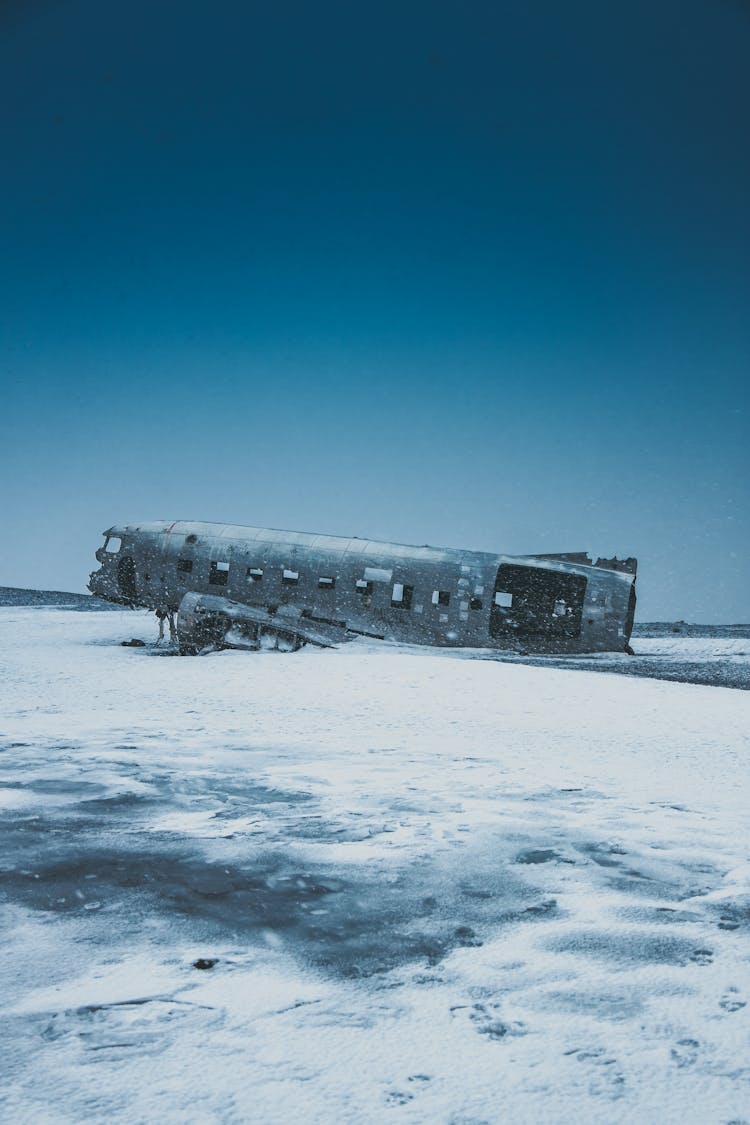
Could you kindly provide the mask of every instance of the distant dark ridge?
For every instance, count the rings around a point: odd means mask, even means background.
[[[35,590],[0,586],[0,607],[41,607],[50,606],[78,610],[93,611],[110,610],[123,608],[87,594],[58,591]]]
[[[750,624],[719,624],[715,625],[693,624],[682,621],[675,622],[636,622],[633,631],[633,637],[656,637],[679,636],[703,638],[716,637],[728,637],[745,638],[750,637]]]

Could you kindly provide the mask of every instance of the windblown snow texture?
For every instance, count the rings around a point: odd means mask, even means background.
[[[133,635],[153,640],[153,619],[130,611],[96,614],[10,607],[0,611],[0,734],[2,1070],[0,1112],[9,1121],[326,1122],[740,1122],[749,1104],[750,874],[746,851],[750,698],[745,691],[353,643],[340,651],[174,658],[165,649],[120,647]],[[695,637],[643,638],[676,659],[747,665],[747,640],[735,637]]]

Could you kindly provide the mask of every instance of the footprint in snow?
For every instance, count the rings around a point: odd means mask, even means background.
[[[690,956],[690,960],[695,963],[701,965],[707,965],[713,963],[713,951],[706,948],[700,948],[693,951]]]
[[[673,1060],[679,1068],[685,1068],[693,1065],[699,1056],[700,1044],[696,1039],[686,1038],[678,1041],[671,1049],[670,1053]]]
[[[415,1095],[419,1093],[420,1089],[424,1089],[432,1080],[431,1076],[423,1073],[417,1073],[407,1076],[407,1082],[412,1084],[413,1092],[405,1091],[401,1089],[390,1089],[385,1095],[384,1100],[386,1105],[391,1106],[398,1106],[405,1105],[414,1100]]]
[[[392,1090],[387,1092],[384,1099],[386,1105],[391,1106],[401,1106],[407,1104],[414,1099],[414,1095],[410,1093],[399,1090]]]
[[[458,1015],[468,1019],[478,1033],[492,1040],[498,1041],[510,1037],[526,1035],[526,1026],[520,1021],[510,1021],[502,1019],[500,1014],[502,1006],[498,1001],[494,1003],[477,1003],[471,1006],[459,1005],[451,1008],[451,1013],[454,1017]]]
[[[730,987],[719,1002],[719,1006],[725,1011],[729,1013],[733,1013],[740,1010],[746,1006],[746,1001],[741,998],[738,987]]]
[[[619,1099],[624,1094],[625,1084],[625,1077],[618,1067],[617,1059],[601,1047],[594,1047],[574,1050],[565,1053],[574,1056],[577,1062],[592,1068],[589,1081],[589,1093],[595,1097],[602,1097],[612,1101]]]

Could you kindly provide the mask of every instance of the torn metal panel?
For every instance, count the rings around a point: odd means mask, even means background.
[[[346,635],[359,634],[418,644],[522,649],[541,652],[623,651],[628,647],[635,605],[635,559],[592,559],[584,552],[530,556],[515,556],[208,523],[153,523],[110,527],[96,556],[102,567],[92,575],[88,588],[102,598],[170,613],[179,611],[178,631],[185,648],[198,648],[194,635],[198,619],[214,622],[213,637],[224,628],[221,643],[234,643],[233,638],[255,639],[274,633],[300,643],[333,643]]]

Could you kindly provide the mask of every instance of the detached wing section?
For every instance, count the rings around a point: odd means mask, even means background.
[[[177,629],[181,652],[188,654],[197,653],[206,648],[229,647],[254,650],[269,649],[295,650],[307,643],[320,647],[331,647],[354,638],[343,623],[317,621],[303,615],[295,606],[280,606],[274,611],[246,605],[218,596],[187,593],[181,601],[177,618]]]

